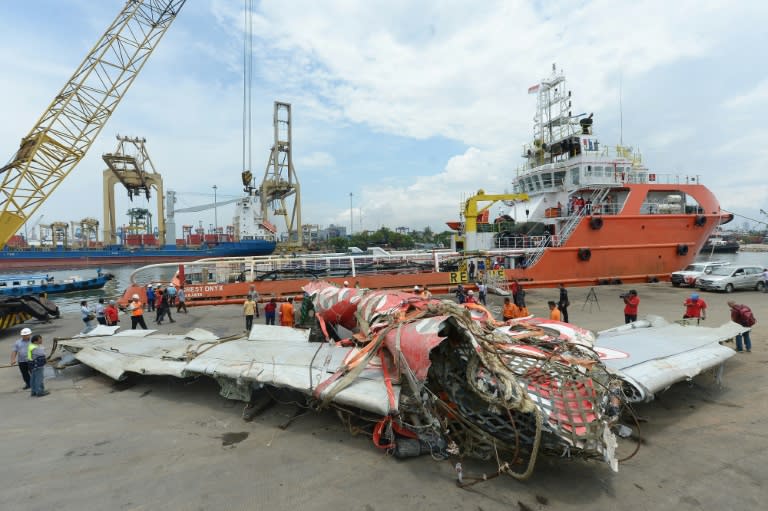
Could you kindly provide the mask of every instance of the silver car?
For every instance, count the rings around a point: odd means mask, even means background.
[[[696,280],[696,287],[702,290],[707,290],[724,291],[728,293],[732,292],[736,289],[751,289],[762,291],[765,285],[762,276],[763,268],[759,266],[724,266],[713,269],[709,275],[702,276]]]

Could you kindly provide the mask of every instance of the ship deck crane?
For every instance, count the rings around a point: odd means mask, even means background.
[[[85,155],[186,1],[182,0],[128,0],[125,5],[30,131],[21,141],[19,149],[7,165],[0,168],[0,250],[8,241],[54,191]]]
[[[473,251],[477,249],[477,231],[478,217],[495,203],[500,201],[509,202],[525,202],[529,200],[528,194],[522,193],[487,194],[481,188],[476,194],[470,197],[465,201],[462,213],[465,221],[464,234],[466,251]],[[480,203],[488,203],[483,206]]]

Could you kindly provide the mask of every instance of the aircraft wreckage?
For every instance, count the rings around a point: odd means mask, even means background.
[[[313,309],[316,336],[322,342],[310,342],[310,329],[255,325],[248,336],[219,337],[198,328],[184,335],[167,335],[148,330],[117,331],[117,327],[100,326],[84,336],[57,342],[79,361],[119,381],[131,373],[185,377],[205,375],[218,380],[224,397],[253,403],[272,388],[286,388],[303,393],[315,408],[334,407],[376,420],[371,434],[375,445],[401,458],[429,453],[438,458],[466,456],[499,461],[499,472],[523,479],[531,475],[539,453],[603,460],[617,471],[616,439],[611,429],[617,425],[625,405],[650,399],[673,383],[721,366],[735,351],[719,344],[746,329],[732,323],[715,328],[670,324],[658,318],[594,334],[573,325],[540,318],[529,318],[498,322],[482,305],[460,305],[401,292],[338,288],[326,282],[311,282],[305,286],[305,311]]]

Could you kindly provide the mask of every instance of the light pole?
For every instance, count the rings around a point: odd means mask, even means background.
[[[217,208],[217,185],[213,185],[214,197],[214,234],[218,234]]]
[[[353,208],[353,194],[351,191],[349,195],[350,197],[350,232],[349,234],[351,238],[353,231],[353,211],[352,206]]]

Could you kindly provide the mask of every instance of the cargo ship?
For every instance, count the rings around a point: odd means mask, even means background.
[[[300,258],[271,258],[213,259],[165,269],[174,273],[176,281],[191,287],[187,295],[191,302],[227,303],[253,292],[265,297],[298,294],[308,278],[325,278],[339,285],[356,285],[367,288],[411,288],[415,285],[447,289],[482,282],[502,290],[514,279],[533,287],[551,287],[561,283],[580,286],[668,280],[671,273],[692,262],[716,227],[731,220],[733,215],[721,211],[718,200],[696,175],[665,174],[647,169],[639,153],[623,145],[611,147],[601,144],[594,132],[594,115],[572,114],[572,98],[563,73],[553,68],[552,75],[528,89],[537,99],[532,141],[523,147],[524,163],[515,174],[512,193],[488,194],[481,189],[463,202],[460,220],[447,223],[454,231],[451,250],[426,254]],[[150,273],[137,270],[126,296],[140,291]],[[491,220],[490,214],[493,205],[502,205],[497,217]]]
[[[162,262],[194,261],[203,258],[257,256],[271,254],[276,246],[276,228],[259,216],[260,209],[257,196],[249,195],[238,200],[233,224],[224,233],[220,227],[214,233],[205,233],[203,229],[190,226],[183,226],[183,237],[175,239],[174,245],[161,245],[154,234],[126,234],[122,244],[101,246],[97,244],[83,243],[78,246],[68,246],[64,243],[56,243],[49,246],[30,247],[18,236],[0,251],[0,266],[4,269],[41,269],[70,268],[117,265],[143,265]]]

